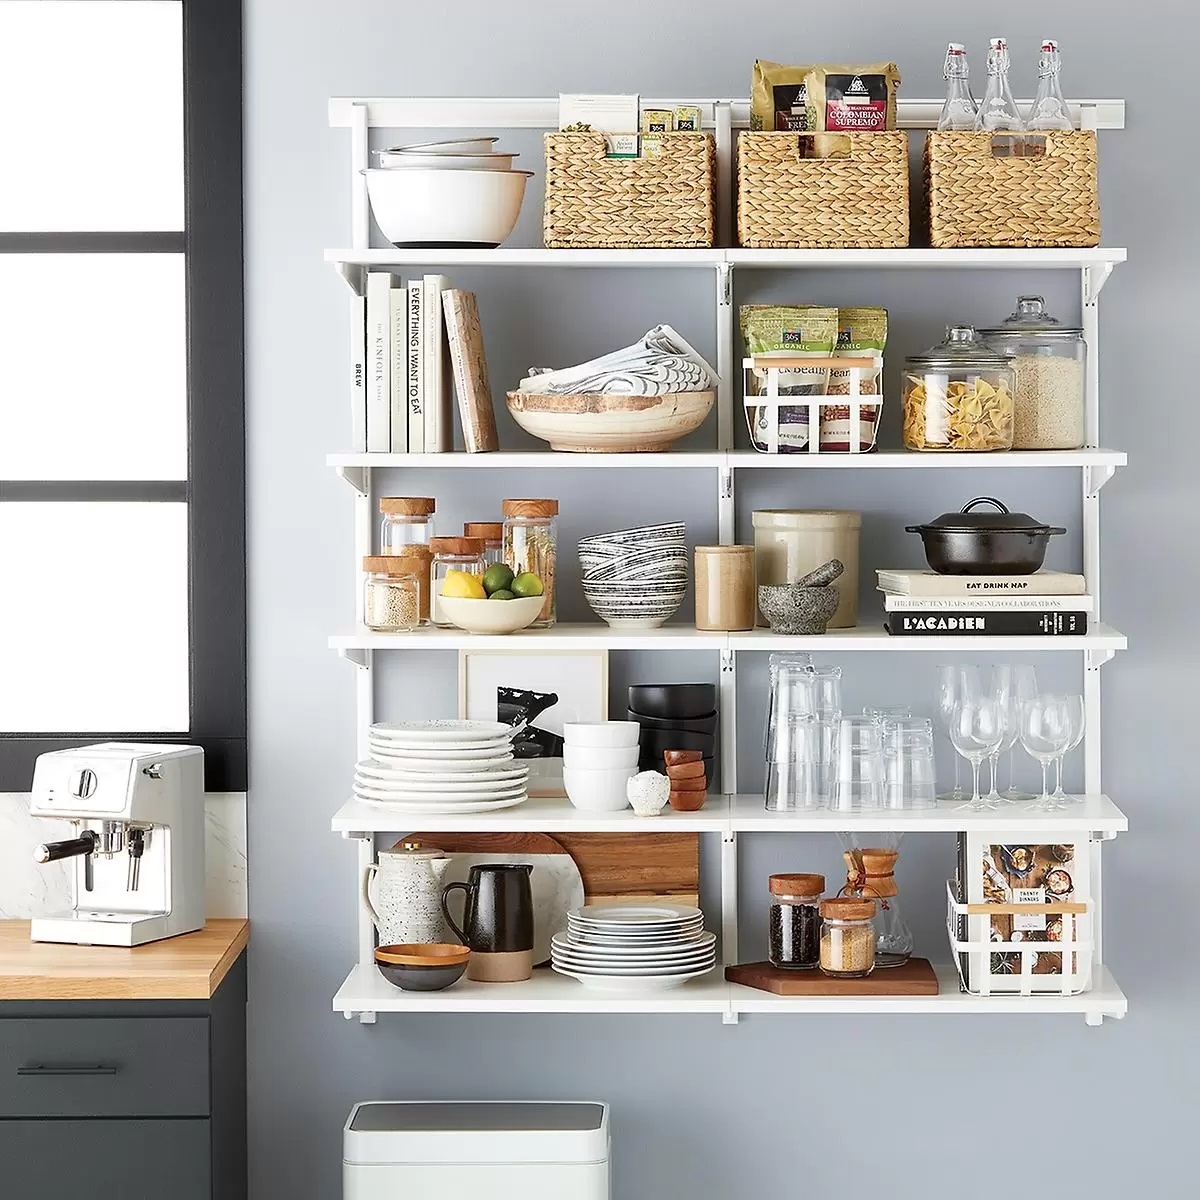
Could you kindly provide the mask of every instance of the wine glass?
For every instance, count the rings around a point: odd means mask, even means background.
[[[1014,750],[1016,742],[1019,738],[1020,712],[1023,706],[1038,695],[1038,688],[1035,669],[1031,664],[1013,664],[1011,668],[1012,676],[1012,690],[1011,695],[1014,738],[1008,749],[1009,785],[1001,795],[1007,801],[1031,800],[1035,798],[1031,793],[1014,787]]]
[[[958,807],[974,811],[983,811],[995,807],[994,803],[980,794],[979,777],[982,762],[996,752],[1003,738],[1004,718],[999,702],[992,695],[967,695],[955,710],[949,729],[950,739],[956,751],[971,763],[973,774],[973,791],[969,802]]]
[[[997,788],[1000,755],[1005,751],[1010,752],[1010,785],[1011,781],[1011,751],[1018,737],[1018,724],[1014,707],[1013,668],[1009,665],[993,666],[990,683],[990,693],[999,703],[1003,722],[1003,735],[996,752],[989,757],[991,787],[985,799],[991,802],[993,807],[1013,802],[1008,796],[1000,793]]]
[[[943,664],[938,667],[939,684],[938,709],[939,717],[948,737],[955,712],[969,689],[978,692],[978,677],[974,667],[965,667],[961,664]],[[954,790],[937,797],[941,800],[961,801],[965,799],[965,793],[960,783],[958,754],[954,753]]]
[[[1062,786],[1063,762],[1065,755],[1076,748],[1082,740],[1086,729],[1086,713],[1084,699],[1081,695],[1075,694],[1062,697],[1067,709],[1069,728],[1069,740],[1063,751],[1056,757],[1056,789],[1051,795],[1053,799],[1059,802],[1060,807],[1077,799],[1065,793]]]
[[[1048,769],[1051,762],[1065,751],[1070,739],[1070,711],[1066,700],[1059,695],[1039,694],[1021,707],[1019,734],[1023,748],[1042,765],[1042,795],[1036,797],[1030,807],[1039,811],[1053,811],[1066,807],[1048,792]]]

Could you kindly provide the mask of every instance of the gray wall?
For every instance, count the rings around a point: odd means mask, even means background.
[[[339,1194],[340,1127],[353,1100],[374,1097],[598,1097],[613,1102],[619,1200],[761,1194],[841,1195],[853,1164],[872,1165],[895,1196],[1002,1195],[1020,1178],[1047,1195],[1116,1197],[1151,1183],[1163,1197],[1187,1196],[1196,1074],[1193,854],[1195,630],[1185,607],[1198,586],[1194,400],[1189,385],[1195,315],[1194,163],[1178,156],[1196,143],[1185,53],[1199,33],[1192,3],[1148,0],[1134,8],[1085,0],[1010,4],[1003,27],[963,6],[924,0],[807,6],[782,3],[653,5],[627,0],[588,5],[462,0],[455,5],[305,0],[247,0],[247,111],[251,656],[251,1139],[254,1200],[325,1200]],[[328,832],[328,816],[345,796],[353,750],[353,674],[323,644],[352,615],[351,496],[322,462],[347,442],[345,292],[320,252],[348,242],[347,135],[325,127],[329,94],[553,94],[566,89],[745,96],[752,59],[899,61],[907,96],[937,96],[945,40],[967,41],[980,88],[983,46],[996,31],[1008,34],[1026,96],[1038,38],[1062,39],[1068,95],[1126,97],[1128,129],[1101,137],[1105,241],[1131,250],[1103,295],[1103,443],[1129,449],[1131,463],[1104,492],[1105,617],[1129,633],[1132,649],[1105,668],[1105,783],[1134,826],[1106,851],[1106,959],[1130,995],[1130,1018],[1089,1030],[1081,1018],[755,1017],[727,1029],[714,1017],[386,1017],[369,1029],[331,1015],[329,1001],[354,956],[354,850]],[[511,384],[529,363],[559,365],[624,343],[663,319],[711,349],[709,278],[703,274],[460,272],[455,281],[479,289],[495,385]],[[891,362],[930,343],[946,318],[1001,318],[1019,289],[1043,287],[1057,312],[1078,311],[1069,275],[760,273],[740,280],[740,297],[886,304],[892,312]],[[855,506],[867,513],[865,565],[915,561],[901,525],[955,506],[982,489],[978,474],[761,472],[742,475],[741,527],[756,504]],[[673,472],[635,492],[620,474],[556,475],[567,539],[626,519],[686,516],[698,541],[716,532],[708,474]],[[754,837],[743,851],[744,953],[760,951],[765,874],[782,868],[834,870],[836,847],[819,839]],[[384,716],[453,711],[454,655],[400,655],[388,662],[381,693]],[[903,890],[922,950],[941,953],[939,889],[950,868],[949,840],[930,836],[905,847]],[[931,700],[932,656],[844,656],[849,702]],[[505,494],[536,491],[532,481],[486,471],[430,473],[412,481],[453,519],[483,516]],[[1077,529],[1079,506],[1074,474],[985,472],[984,480],[1018,506]],[[755,751],[766,663],[752,655],[743,682],[743,787],[760,783]],[[629,680],[713,675],[716,664],[614,654],[614,697]],[[1050,654],[1044,668],[1062,687],[1079,680],[1078,656]],[[1079,564],[1079,538],[1063,539],[1056,566]],[[538,194],[527,202],[521,233],[536,238]],[[527,138],[525,164],[537,167],[535,138]]]

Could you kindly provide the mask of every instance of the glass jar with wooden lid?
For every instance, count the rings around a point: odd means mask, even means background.
[[[718,546],[698,546],[695,550],[695,624],[698,629],[713,631],[748,631],[754,628],[756,611],[755,568],[755,547],[722,545]]]
[[[770,875],[768,882],[771,901],[769,912],[769,959],[773,967],[785,969],[812,969],[818,965],[821,928],[820,903],[825,887],[825,876],[818,874],[791,873]]]
[[[533,628],[547,628],[556,623],[556,589],[555,585],[558,500],[543,498],[503,499],[501,509],[503,520],[503,559],[517,578],[526,573],[535,575],[540,579],[543,589],[544,602],[539,618],[532,623]]]
[[[430,545],[433,554],[431,576],[431,615],[433,623],[440,627],[453,627],[453,622],[440,613],[440,596],[447,577],[453,571],[482,577],[486,569],[483,556],[484,544],[483,539],[468,537],[434,537]],[[480,580],[480,598],[482,598],[482,580]]]
[[[485,564],[489,567],[503,562],[503,522],[465,522],[463,528],[463,536],[481,538],[484,542],[484,554]]]
[[[364,557],[363,564],[365,574],[363,601],[363,623],[374,632],[408,632],[416,629],[421,622],[418,578],[413,573],[413,558],[382,555]]]
[[[433,515],[436,510],[436,500],[429,497],[385,497],[379,499],[379,507],[382,515],[380,538],[381,554],[398,554],[403,547],[414,544],[428,546],[434,535]]]
[[[419,621],[422,626],[430,622],[430,606],[432,563],[432,549],[427,545],[411,544],[401,547],[392,554],[384,556],[404,565],[396,570],[407,570],[417,581]]]
[[[822,923],[820,950],[820,967],[823,973],[832,977],[860,978],[871,974],[875,966],[875,930],[873,922],[876,906],[874,900],[843,897],[824,899],[819,906]]]

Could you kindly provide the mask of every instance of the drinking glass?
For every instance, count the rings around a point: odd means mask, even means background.
[[[884,806],[889,809],[929,808],[936,806],[933,721],[922,718],[882,721],[882,740],[884,760]]]
[[[899,721],[913,718],[914,714],[909,706],[895,705],[884,705],[882,706],[865,706],[862,711],[863,716],[880,724],[890,721]]]
[[[778,720],[776,724],[767,775],[765,794],[765,808],[770,811],[812,810],[824,807],[830,802],[838,723],[799,716]]]
[[[978,678],[974,668],[960,664],[943,664],[938,667],[939,686],[938,711],[944,729],[948,737],[954,713],[967,691],[973,689],[978,692]],[[937,799],[960,801],[965,798],[965,793],[960,784],[958,753],[953,755],[954,763],[954,791],[942,795]]]
[[[971,799],[958,807],[977,812],[994,808],[994,803],[980,794],[979,778],[982,761],[994,753],[1003,738],[1004,718],[998,701],[991,695],[967,695],[955,709],[949,729],[950,739],[956,751],[971,763],[973,775],[973,787]]]
[[[1039,811],[1052,811],[1067,807],[1050,794],[1048,786],[1048,769],[1051,762],[1065,751],[1070,739],[1071,722],[1069,705],[1063,696],[1040,694],[1023,705],[1020,711],[1019,735],[1023,747],[1042,767],[1042,794],[1034,799],[1030,807]]]
[[[1010,752],[1018,737],[1018,722],[1013,701],[1014,696],[1013,669],[1010,665],[998,665],[993,667],[990,682],[990,694],[999,702],[1003,723],[1003,735],[999,747],[989,758],[990,790],[985,798],[995,807],[1013,801],[997,790],[1000,755],[1006,750]]]
[[[831,808],[840,811],[864,811],[882,809],[884,794],[884,763],[882,747],[882,727],[868,718],[842,718],[838,726],[835,781]]]
[[[1008,748],[1009,786],[1000,795],[1009,802],[1034,799],[1033,794],[1014,787],[1014,748],[1019,737],[1020,713],[1023,706],[1039,694],[1035,669],[1031,664],[1013,664],[1011,668],[1012,676],[1012,689],[1011,698],[1012,704],[1013,730],[1017,735]]]
[[[771,655],[769,666],[770,692],[769,708],[764,737],[764,751],[768,762],[772,761],[771,745],[775,734],[776,722],[781,717],[804,716],[836,720],[841,716],[840,683],[842,669],[835,667],[814,668],[811,655],[797,651]]]
[[[1056,758],[1056,789],[1051,795],[1062,806],[1068,803],[1082,802],[1083,797],[1074,797],[1064,792],[1062,784],[1063,770],[1063,761],[1066,754],[1077,748],[1084,736],[1086,725],[1086,713],[1083,695],[1074,694],[1062,697],[1066,706],[1069,725],[1069,740],[1065,748]]]

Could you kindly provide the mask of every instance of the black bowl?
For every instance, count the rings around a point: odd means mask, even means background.
[[[663,753],[669,749],[683,749],[700,750],[704,758],[712,758],[715,748],[715,737],[711,734],[686,731],[654,730],[643,728],[639,737],[639,743],[643,757],[648,753],[661,763]]]
[[[673,718],[657,718],[629,709],[628,718],[638,723],[645,730],[698,733],[714,735],[717,727],[718,715],[714,710],[695,719]]]
[[[665,774],[666,768],[663,753],[649,750],[644,747],[640,751],[639,766],[640,771],[652,770]],[[714,757],[709,754],[704,756],[702,760],[711,790],[714,778]],[[683,747],[673,746],[668,749],[679,749]]]
[[[717,686],[710,683],[688,683],[684,684],[656,684],[634,685],[629,686],[628,704],[629,710],[643,716],[661,719],[679,718],[686,720],[701,718],[713,713],[717,707]]]

